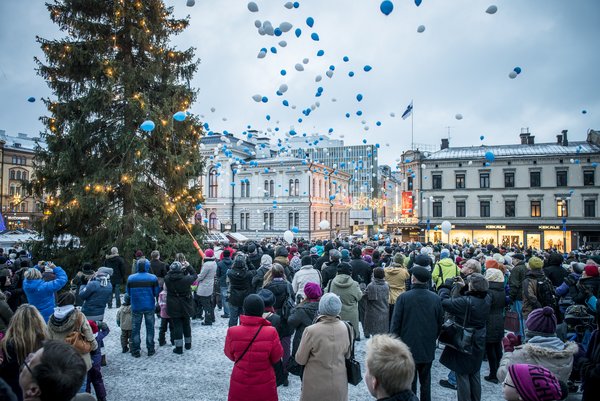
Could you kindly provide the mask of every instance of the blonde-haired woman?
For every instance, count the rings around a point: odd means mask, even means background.
[[[38,309],[29,304],[23,304],[17,308],[11,320],[5,335],[0,344],[0,378],[7,382],[18,399],[23,399],[19,381],[19,373],[21,365],[29,354],[35,352],[42,347],[42,343],[47,337],[47,331],[46,324]]]
[[[41,271],[34,267],[27,269],[24,275],[23,289],[27,297],[28,303],[36,307],[46,323],[54,311],[55,303],[55,293],[65,286],[68,280],[66,272],[60,267],[56,266],[50,261],[45,267],[45,269],[55,274],[55,279],[48,281],[43,281]]]

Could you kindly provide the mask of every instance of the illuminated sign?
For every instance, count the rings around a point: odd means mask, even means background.
[[[538,229],[543,230],[556,230],[560,229],[560,226],[558,225],[542,225],[538,226]]]
[[[405,217],[412,217],[413,215],[413,202],[412,191],[403,191],[402,194],[402,216]]]
[[[485,228],[488,229],[506,229],[506,225],[486,225]]]

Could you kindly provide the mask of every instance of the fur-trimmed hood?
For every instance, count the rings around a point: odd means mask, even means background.
[[[523,346],[523,350],[534,357],[546,359],[561,359],[573,357],[574,354],[578,353],[579,348],[577,344],[573,342],[564,343],[558,337],[542,337],[536,336]]]

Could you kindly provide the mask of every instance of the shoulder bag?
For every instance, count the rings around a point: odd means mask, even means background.
[[[263,326],[261,325],[256,333],[240,357],[235,361],[234,365],[238,363],[245,355],[257,337],[260,331],[262,330]]]
[[[83,313],[76,311],[79,315],[73,331],[65,337],[65,342],[71,345],[81,354],[86,354],[92,352],[93,343],[87,340],[85,336],[82,331],[83,321]]]
[[[351,331],[351,325],[345,321],[344,323],[347,327],[351,350],[350,357],[345,359],[345,363],[346,367],[348,383],[356,386],[362,381],[362,377],[360,363],[355,359],[354,350],[354,342],[352,338]]]
[[[470,313],[471,303],[470,297],[467,297],[467,311],[466,309],[464,320],[462,325],[451,319],[448,319],[442,326],[440,334],[438,338],[439,342],[447,346],[455,349],[459,352],[466,354],[471,355],[473,351],[473,339],[476,328],[466,327]]]

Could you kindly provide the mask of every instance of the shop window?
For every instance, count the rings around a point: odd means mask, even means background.
[[[560,199],[556,201],[557,218],[558,217],[568,217],[568,201],[563,199]]]
[[[596,201],[592,199],[587,199],[589,200],[584,200],[584,217],[596,217]]]
[[[466,217],[466,202],[464,201],[457,201],[456,204],[456,217]]]
[[[490,217],[490,201],[480,201],[480,217]]]
[[[456,174],[456,189],[464,189],[465,187],[465,174]]]
[[[530,207],[531,209],[531,217],[541,217],[541,201],[531,201]]]
[[[539,171],[534,171],[530,172],[530,187],[541,187],[541,175]]]
[[[583,182],[585,186],[594,186],[595,184],[595,171],[591,170],[593,171],[584,171],[583,174]]]
[[[567,180],[567,171],[557,171],[556,174],[557,186],[560,187],[565,187],[568,185]]]
[[[515,174],[512,172],[508,172],[504,174],[504,186],[507,188],[513,188],[515,185]]]
[[[489,173],[480,173],[480,188],[489,188],[490,186],[490,177]]]
[[[432,188],[435,189],[442,189],[442,176],[438,174],[436,175],[432,175]]]
[[[515,217],[515,201],[505,201],[505,217]]]
[[[435,217],[442,217],[442,202],[440,201],[434,201],[433,203],[432,212],[432,216]]]

